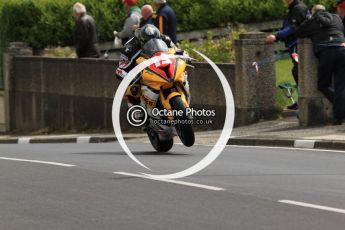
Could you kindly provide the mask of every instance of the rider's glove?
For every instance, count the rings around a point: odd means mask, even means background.
[[[179,55],[183,55],[185,51],[179,48],[176,48],[175,51],[176,54]]]
[[[180,52],[176,54],[183,56],[183,57],[187,63],[191,63],[192,59],[187,51],[183,50],[180,50]]]

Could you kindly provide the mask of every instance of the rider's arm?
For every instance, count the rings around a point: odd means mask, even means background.
[[[116,70],[116,77],[120,80],[122,80],[128,73],[131,70],[135,67],[135,62],[136,60],[139,56],[141,51],[141,47],[140,42],[135,38],[130,39],[123,49],[121,55],[118,68]]]
[[[187,55],[189,56],[185,51],[177,47],[172,41],[169,36],[161,34],[161,39],[166,43],[168,47],[174,49],[176,54],[179,55]]]

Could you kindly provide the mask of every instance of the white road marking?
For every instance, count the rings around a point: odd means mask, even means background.
[[[89,144],[91,139],[91,136],[84,136],[80,137],[77,137],[77,139],[76,143],[83,144]]]
[[[18,144],[30,144],[30,142],[31,138],[27,137],[20,137],[22,138],[18,138]]]
[[[25,162],[36,163],[50,165],[58,166],[69,167],[75,167],[76,165],[67,164],[54,162],[42,161],[34,160],[22,159],[14,158],[0,157],[0,160],[5,160],[14,161]]]
[[[301,150],[305,151],[322,152],[326,152],[341,153],[345,153],[345,151],[337,150],[318,149],[307,149],[303,148],[285,147],[279,147],[261,146],[253,146],[235,145],[228,145],[228,147],[248,148],[253,148],[270,149],[276,149],[293,150]],[[209,145],[205,145],[203,146],[207,146]]]
[[[316,141],[314,140],[295,140],[294,145],[294,147],[298,148],[302,148],[313,149],[315,146]]]
[[[331,207],[324,206],[313,204],[301,202],[288,200],[280,200],[277,202],[288,204],[299,206],[311,208],[316,209],[332,212],[341,213],[341,214],[345,214],[345,210],[344,209],[340,209]]]
[[[227,189],[211,186],[205,185],[193,183],[181,181],[176,180],[164,179],[159,179],[153,178],[139,174],[128,173],[124,172],[114,172],[114,174],[122,175],[127,176],[142,178],[147,179],[164,182],[171,183],[188,186],[193,187],[195,187],[209,190],[216,191],[224,191]]]

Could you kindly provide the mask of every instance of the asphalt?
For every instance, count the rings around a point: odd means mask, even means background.
[[[310,150],[258,147],[227,147],[222,155],[210,167],[196,175],[176,181],[158,181],[121,174],[116,174],[112,172],[122,172],[133,174],[147,171],[134,163],[125,155],[117,143],[104,144],[42,144],[20,145],[5,144],[0,146],[0,229],[71,229],[75,230],[82,229],[150,230],[159,229],[189,230],[200,229],[242,229],[289,230],[293,229],[306,230],[344,229],[345,223],[345,197],[345,152],[317,150]],[[199,145],[189,148],[176,144],[170,154],[155,154],[150,145],[132,142],[128,142],[129,147],[139,159],[152,168],[154,173],[169,173],[184,169],[194,164],[207,154],[211,147]],[[304,207],[278,202],[282,200],[295,201],[327,207],[332,210],[323,210],[319,208]],[[222,190],[217,191],[194,185],[213,186]],[[175,184],[182,181],[195,184]]]
[[[248,126],[234,128],[230,139],[228,145],[262,146],[285,147],[316,149],[322,149],[345,150],[345,125],[336,126],[328,125],[309,127],[300,127],[297,118],[294,116],[287,117],[272,121],[264,121]],[[107,133],[90,134],[86,133],[54,135],[27,135],[23,136],[17,135],[4,135],[0,136],[0,144],[19,144],[56,143],[106,143],[116,141],[116,137],[112,131]],[[196,144],[210,145],[214,145],[220,136],[221,130],[207,131],[196,133]],[[146,134],[142,133],[124,134],[126,141],[139,143],[148,142]]]

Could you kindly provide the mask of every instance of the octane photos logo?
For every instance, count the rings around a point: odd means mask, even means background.
[[[137,105],[129,108],[127,112],[127,120],[129,123],[130,124],[135,127],[140,127],[145,124],[148,118],[148,115],[146,111],[142,106],[138,105]]]
[[[225,94],[226,108],[226,115],[224,127],[220,136],[217,142],[209,153],[204,158],[194,165],[187,169],[176,173],[164,175],[157,175],[142,173],[144,175],[158,179],[176,179],[186,177],[194,174],[202,170],[211,164],[222,152],[227,144],[232,132],[234,121],[234,104],[233,95],[229,84],[225,76],[216,64],[203,54],[195,50],[193,51],[197,53],[209,63],[219,77],[221,83]],[[121,83],[118,88],[114,98],[112,112],[112,118],[115,134],[119,143],[128,156],[135,162],[146,169],[151,170],[136,158],[129,149],[124,140],[120,125],[120,111],[122,98],[131,82],[142,70],[155,63],[159,63],[170,58],[183,58],[183,56],[177,55],[164,55],[166,56],[155,57],[151,58],[136,66],[133,70],[129,72],[125,79]],[[131,114],[131,119],[141,121],[145,120],[140,116],[137,117],[133,115],[130,112],[126,115]],[[138,110],[140,108],[137,107],[132,109]]]
[[[216,116],[216,110],[209,110],[203,109],[199,110],[192,108],[187,108],[186,111],[180,110],[172,110],[153,108],[151,112],[151,117],[155,118],[164,117],[173,117],[182,118],[185,114],[189,118],[194,118],[192,119],[171,119],[173,120],[165,119],[152,119],[152,123],[155,125],[165,125],[174,126],[179,124],[182,125],[186,124],[197,125],[208,125],[213,124],[213,120],[209,118]],[[127,120],[129,124],[135,127],[140,127],[144,125],[147,121],[149,116],[145,108],[139,105],[136,105],[129,108],[127,112]],[[210,119],[194,119],[196,118],[200,118],[205,117]]]

